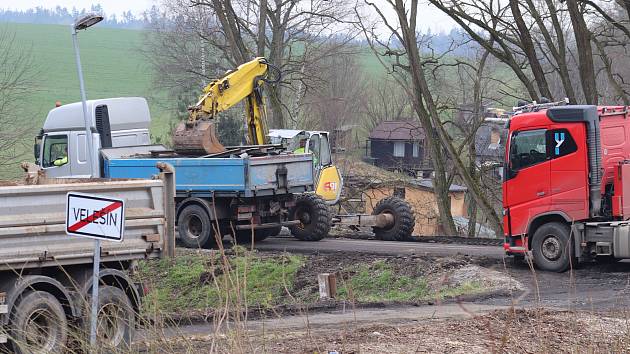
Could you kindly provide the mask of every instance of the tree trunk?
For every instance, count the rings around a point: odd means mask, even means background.
[[[474,199],[475,198],[470,198],[469,203],[468,209],[469,217],[467,228],[468,228],[467,233],[467,237],[472,238],[474,238],[476,235],[477,221],[476,223],[477,217],[477,205]]]
[[[592,49],[590,41],[590,33],[586,25],[583,14],[580,10],[576,0],[566,0],[567,6],[574,32],[579,60],[578,66],[583,92],[587,103],[595,105],[598,103],[598,97]]]
[[[449,186],[447,181],[444,155],[436,133],[431,120],[431,114],[428,112],[423,103],[424,96],[430,96],[430,94],[423,92],[420,82],[424,75],[417,46],[417,40],[415,30],[415,16],[417,8],[417,0],[413,0],[412,11],[414,12],[410,20],[411,24],[407,22],[404,5],[402,0],[396,0],[396,10],[402,28],[404,44],[406,50],[411,70],[410,73],[412,80],[412,94],[411,96],[413,107],[426,134],[429,150],[433,165],[435,176],[433,179],[433,186],[436,197],[442,230],[448,235],[456,235],[457,231],[452,217],[449,193]],[[436,107],[428,107],[431,109]]]
[[[545,27],[541,17],[538,13],[536,7],[531,0],[527,0],[532,16],[539,22],[539,26],[545,37],[547,44],[550,48],[557,49],[552,51],[554,55],[564,90],[570,103],[577,104],[577,98],[573,84],[570,77],[567,61],[567,53],[563,28],[558,17],[558,12],[553,0],[545,0],[548,8],[554,32],[556,35],[556,39],[557,45],[554,41],[553,38],[547,30],[543,30]],[[555,43],[558,47],[554,46]]]
[[[281,6],[278,4],[274,12],[270,14],[274,19],[275,26],[273,26],[270,52],[269,59],[272,64],[280,66],[283,61],[284,36],[285,30],[284,26],[282,25]],[[270,128],[276,129],[280,129],[284,128],[283,109],[281,91],[281,82],[271,87],[267,87],[267,91],[269,95],[269,100],[271,111],[271,116],[269,124]]]
[[[510,0],[509,2],[513,17],[514,20],[518,29],[518,33],[522,48],[527,58],[541,95],[553,101],[552,95],[545,77],[545,74],[541,64],[537,57],[536,49],[527,25],[523,19],[518,0]]]
[[[229,45],[233,60],[237,66],[247,61],[247,50],[238,29],[236,15],[231,5],[231,1],[227,0],[212,0],[213,7],[225,34]]]
[[[260,0],[259,13],[258,31],[257,36],[257,57],[264,57],[265,53],[265,48],[266,44],[265,42],[266,36],[265,30],[266,32],[267,8],[267,0]]]
[[[609,82],[612,86],[614,91],[617,98],[622,100],[624,105],[626,106],[630,105],[630,101],[627,94],[623,89],[621,85],[617,80],[614,75],[612,65],[612,61],[606,53],[604,45],[599,41],[595,38],[592,39],[599,53]]]
[[[417,14],[417,4],[418,0],[412,0],[412,4],[410,20],[410,25],[406,21],[406,11],[402,0],[396,0],[397,10],[402,32],[405,39],[405,45],[409,59],[409,64],[411,68],[411,75],[415,89],[418,93],[418,102],[413,102],[417,105],[423,108],[422,100],[426,101],[427,110],[422,109],[421,113],[428,114],[428,118],[420,114],[422,120],[428,120],[428,124],[434,126],[439,138],[436,142],[442,144],[447,151],[457,170],[465,182],[477,203],[489,220],[492,228],[498,236],[502,234],[501,222],[495,210],[482,191],[480,186],[469,173],[466,165],[462,160],[452,143],[452,141],[444,129],[439,118],[437,108],[425,77],[423,68],[421,64],[419,49],[416,45],[417,41],[415,33],[415,21]],[[451,219],[452,226],[452,217],[449,209],[448,214]],[[440,149],[435,149],[438,153]]]

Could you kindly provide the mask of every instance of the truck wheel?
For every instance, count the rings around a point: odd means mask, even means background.
[[[570,228],[565,224],[557,222],[550,222],[539,227],[534,234],[532,245],[532,250],[534,261],[537,267],[544,271],[562,272],[566,271],[571,265],[576,265],[576,261],[574,255],[574,250],[570,243]]]
[[[99,348],[103,348],[105,352],[128,349],[135,333],[135,312],[130,300],[127,295],[122,289],[112,286],[99,286],[99,292],[97,330],[97,341]],[[91,307],[86,309],[88,315],[84,317],[83,328],[89,339],[90,328],[91,324]],[[91,295],[87,303],[89,307],[91,305]]]
[[[295,206],[291,209],[290,214],[291,220],[300,220],[299,224],[290,226],[291,233],[298,239],[305,241],[318,241],[324,238],[329,233],[331,225],[331,216],[327,205],[322,198],[315,194],[307,193],[309,194],[302,194],[297,196]]]
[[[62,306],[58,300],[50,293],[43,291],[31,291],[22,295],[20,300],[13,311],[11,338],[14,352],[19,353],[58,353],[62,352],[66,349],[66,345],[68,333],[68,325],[66,316]]]
[[[197,248],[206,247],[210,248],[215,242],[212,228],[212,224],[209,216],[205,209],[200,206],[195,204],[192,204],[185,207],[181,212],[178,218],[178,226],[179,238],[183,245],[188,248]]]
[[[373,227],[373,231],[377,239],[389,241],[403,241],[409,239],[412,235],[415,225],[415,216],[409,203],[402,199],[395,197],[388,197],[379,201],[373,210],[372,215],[378,215],[384,213],[390,213],[394,218],[393,224],[385,228],[381,228]]]

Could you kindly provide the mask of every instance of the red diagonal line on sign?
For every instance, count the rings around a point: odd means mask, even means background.
[[[104,216],[113,211],[121,207],[123,203],[115,202],[105,207],[99,211],[97,211],[83,219],[68,227],[68,231],[73,232],[77,231],[83,227],[87,225],[93,221],[95,216],[98,215],[98,217]]]

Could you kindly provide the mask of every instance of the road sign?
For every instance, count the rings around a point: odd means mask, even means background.
[[[110,197],[90,195],[72,192],[67,194],[66,221],[66,232],[68,235],[92,238],[96,239],[120,242],[123,240],[124,225],[124,200]]]

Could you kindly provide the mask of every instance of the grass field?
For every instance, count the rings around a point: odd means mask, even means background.
[[[151,70],[141,51],[144,37],[143,31],[102,28],[96,27],[79,33],[79,43],[88,99],[124,96],[142,96],[148,99],[152,117],[152,133],[160,135],[165,133],[170,119],[172,119],[175,102],[169,99],[162,93],[152,87],[152,75]],[[25,111],[25,117],[16,117],[16,119],[28,119],[32,125],[30,133],[24,137],[30,147],[33,138],[40,129],[48,111],[53,108],[56,100],[67,103],[81,100],[69,26],[33,24],[0,23],[0,31],[8,31],[15,36],[15,43],[25,49],[31,51],[39,77],[30,94],[24,98],[23,104],[27,107]],[[0,178],[11,178],[21,173],[16,167],[0,170]],[[27,147],[22,160],[33,160],[31,149]]]
[[[144,31],[106,28],[96,26],[79,33],[79,43],[88,99],[104,98],[122,96],[142,96],[148,99],[152,117],[151,131],[153,136],[167,136],[169,128],[169,124],[175,117],[176,101],[152,86],[152,70],[142,52],[145,35]],[[39,74],[39,79],[34,85],[31,93],[20,102],[25,108],[24,116],[15,119],[27,119],[31,130],[24,137],[24,147],[19,161],[32,161],[32,141],[44,122],[47,112],[54,107],[55,101],[66,103],[80,101],[79,86],[69,26],[36,24],[0,23],[0,31],[6,31],[15,36],[15,43],[25,50],[31,50],[35,67]],[[384,71],[371,52],[366,51],[359,61],[360,65],[370,72]],[[0,179],[15,178],[22,174],[16,163],[8,167],[0,167]]]

